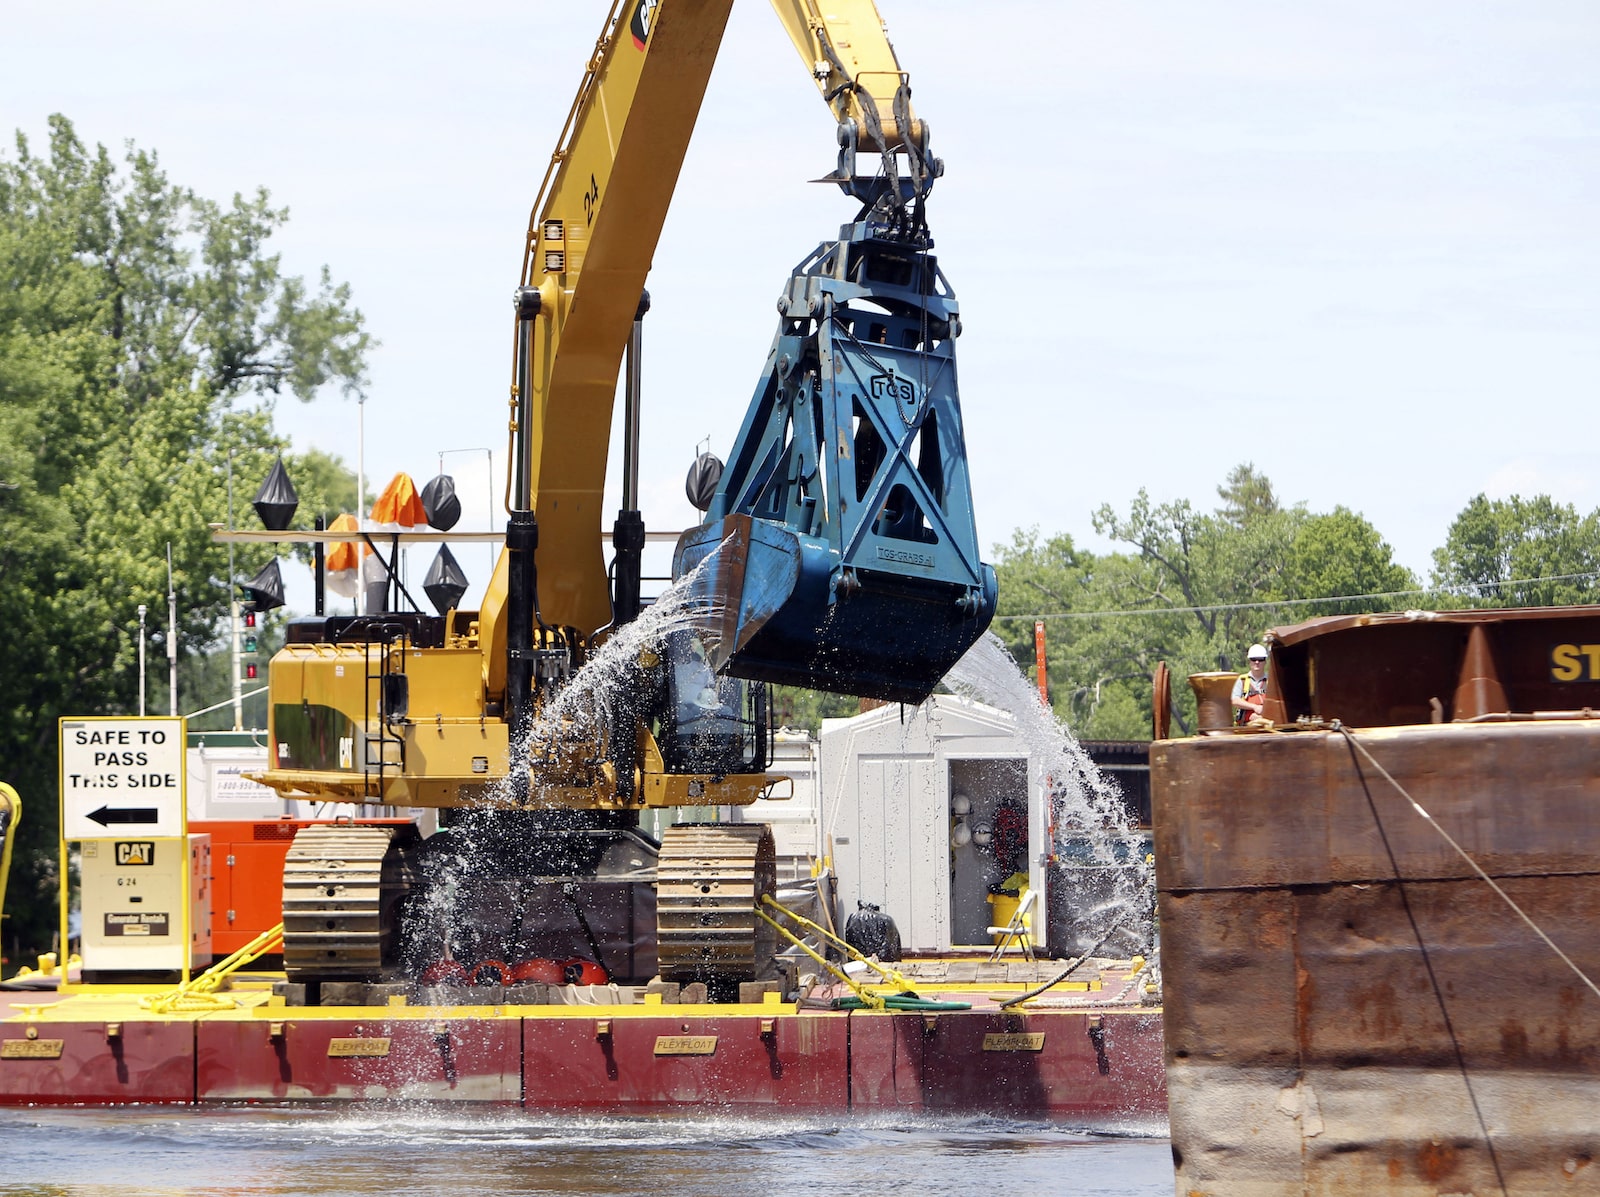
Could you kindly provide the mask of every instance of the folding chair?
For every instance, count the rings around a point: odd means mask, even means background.
[[[987,929],[991,937],[998,937],[989,958],[990,962],[998,962],[1007,948],[1015,944],[1021,951],[1025,959],[1031,962],[1035,959],[1028,916],[1036,902],[1038,890],[1028,889],[1023,894],[1007,925],[1003,926],[991,926]]]

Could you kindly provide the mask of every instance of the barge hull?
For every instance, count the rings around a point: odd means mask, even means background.
[[[1086,1128],[1160,1133],[1166,1119],[1159,1010],[906,1013],[798,1011],[791,1005],[556,1007],[390,1007],[311,1009],[270,1005],[184,1017],[131,1019],[111,1001],[82,996],[0,1020],[0,1105],[413,1100],[518,1105],[533,1109],[644,1114],[696,1106],[759,1112],[910,1112],[1014,1115],[1070,1122]],[[58,1059],[8,1044],[63,1041]]]
[[[1155,744],[1152,759],[1160,918],[1167,991],[1164,1032],[1178,1192],[1186,1197],[1263,1197],[1280,1194],[1600,1194],[1600,1001],[1423,816],[1337,731],[1286,734],[1213,736]],[[1590,978],[1600,975],[1600,772],[1600,723],[1576,722],[1415,726],[1354,733],[1359,742]]]

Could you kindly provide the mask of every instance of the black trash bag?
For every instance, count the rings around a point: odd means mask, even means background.
[[[426,484],[421,493],[421,498],[427,523],[437,530],[448,531],[458,522],[461,514],[461,505],[457,495],[454,481],[451,476],[440,474]]]
[[[298,505],[297,492],[285,468],[283,461],[279,456],[253,501],[253,506],[266,529],[273,531],[282,531],[288,528]]]
[[[723,461],[707,451],[698,455],[688,473],[686,480],[686,494],[693,507],[703,512],[708,510],[715,495],[724,471]]]
[[[241,585],[246,592],[255,610],[263,612],[283,606],[285,599],[285,591],[278,560],[274,558],[252,578]]]
[[[444,615],[458,604],[468,587],[466,576],[447,546],[441,546],[425,577],[423,587],[425,592],[440,614]]]
[[[884,914],[878,905],[858,901],[858,910],[846,920],[844,940],[864,956],[874,957],[883,962],[898,962],[903,958],[900,934],[891,916]]]

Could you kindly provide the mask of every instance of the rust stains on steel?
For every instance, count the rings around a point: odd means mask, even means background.
[[[1166,1058],[1179,1192],[1210,1195],[1312,1191],[1333,1194],[1537,1193],[1582,1191],[1600,1147],[1600,999],[1583,983],[1600,969],[1600,607],[1552,610],[1337,617],[1272,633],[1267,716],[1283,730],[1264,734],[1221,733],[1153,744],[1151,758],[1166,1005]],[[1558,944],[1570,963],[1539,938],[1508,901]],[[1329,721],[1357,729],[1358,751]]]

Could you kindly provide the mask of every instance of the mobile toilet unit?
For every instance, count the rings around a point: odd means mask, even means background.
[[[832,859],[838,878],[838,909],[841,920],[856,910],[858,900],[878,905],[895,920],[906,952],[929,953],[990,944],[995,908],[988,900],[991,885],[1014,888],[1020,872],[1042,899],[1049,836],[1042,765],[1018,734],[1015,721],[1007,712],[963,698],[938,694],[919,706],[886,705],[848,719],[823,720],[820,744],[820,851]],[[1046,943],[1045,902],[1039,901],[1030,918],[1036,952]]]

